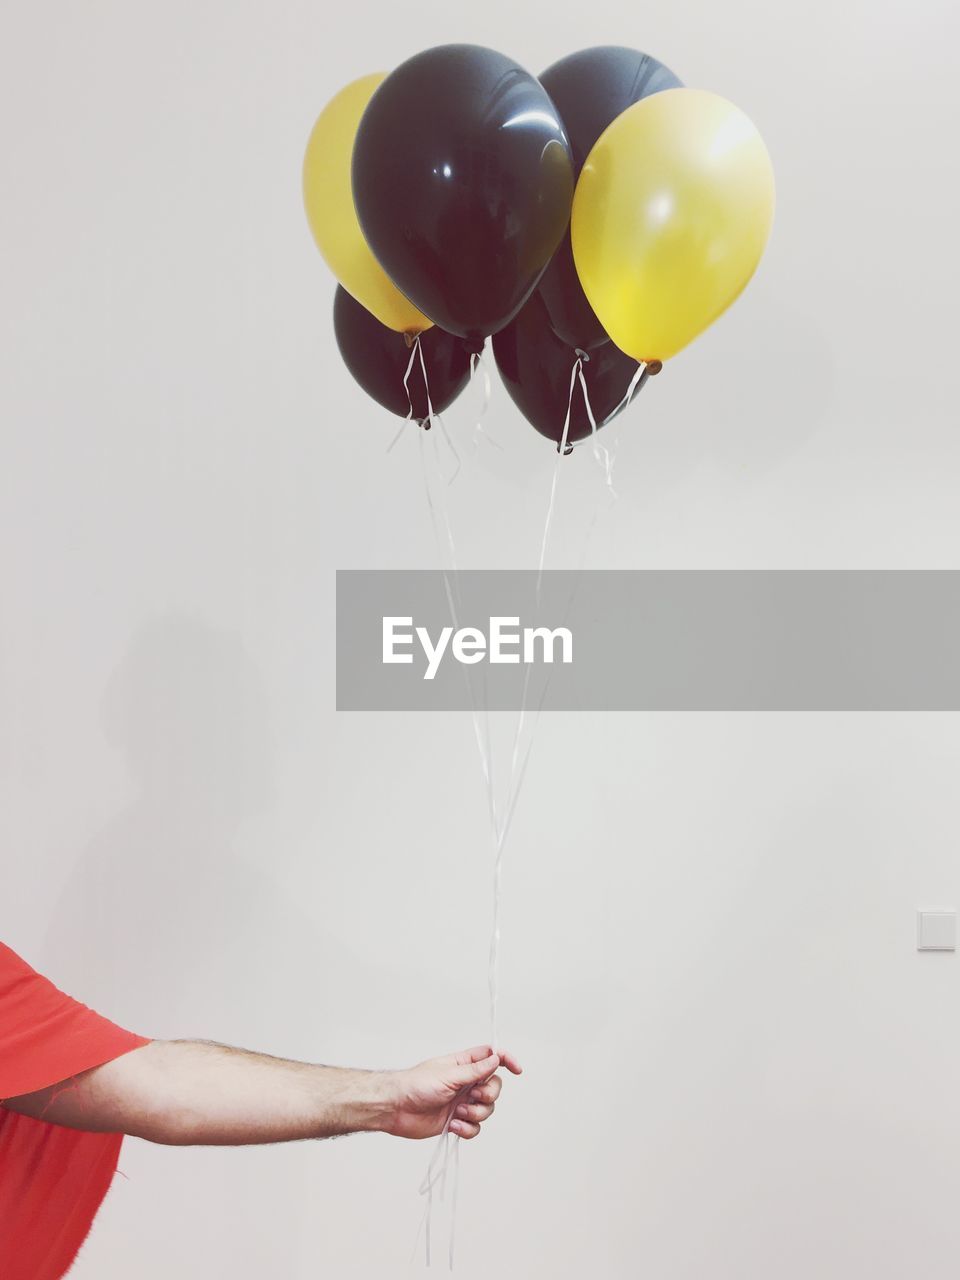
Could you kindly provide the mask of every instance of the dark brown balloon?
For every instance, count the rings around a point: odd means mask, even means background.
[[[538,81],[512,60],[492,50],[472,45],[446,45],[422,52],[399,66],[377,89],[359,125],[353,156],[353,194],[360,224],[373,253],[395,284],[421,311],[448,332],[477,339],[492,334],[508,323],[527,299],[567,229],[573,194],[573,170],[569,144],[555,107]]]
[[[428,418],[428,406],[419,359],[415,360],[408,382],[410,399],[404,386],[404,377],[411,355],[404,336],[384,326],[343,288],[337,287],[334,305],[334,330],[340,353],[350,373],[367,394],[392,413],[406,418],[412,400],[414,420],[421,422]],[[468,380],[472,347],[469,342],[434,327],[420,335],[433,409],[440,414],[456,399]]]
[[[535,292],[515,320],[493,338],[494,356],[503,381],[513,401],[536,430],[559,445],[562,439],[573,367],[579,353],[562,341],[553,330],[544,302]],[[599,430],[621,404],[639,365],[619,350],[611,341],[587,354],[582,367],[593,413]],[[574,388],[567,442],[572,444],[589,436],[592,430],[579,382]],[[646,370],[634,391],[631,401],[647,380]]]
[[[664,64],[638,51],[617,46],[599,46],[574,53],[553,64],[539,78],[559,112],[570,142],[576,177],[595,143],[613,120],[634,103],[659,91],[681,86],[681,81]],[[568,344],[591,350],[609,339],[582,290],[574,263],[569,233],[567,231],[539,284],[554,330]]]

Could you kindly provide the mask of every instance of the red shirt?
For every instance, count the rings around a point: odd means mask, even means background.
[[[64,994],[0,942],[0,1276],[5,1280],[58,1280],[67,1272],[86,1236],[116,1170],[123,1135],[85,1132],[20,1115],[3,1108],[3,1100],[51,1086],[150,1042],[122,1029]]]

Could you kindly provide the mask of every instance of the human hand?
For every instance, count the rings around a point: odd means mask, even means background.
[[[472,1049],[426,1061],[410,1069],[387,1073],[385,1117],[380,1126],[383,1131],[399,1137],[421,1139],[440,1135],[450,1115],[450,1132],[467,1140],[479,1135],[481,1124],[491,1116],[502,1087],[502,1078],[494,1072],[502,1065],[516,1076],[523,1070],[513,1056],[503,1051],[497,1052],[487,1046],[478,1046]]]

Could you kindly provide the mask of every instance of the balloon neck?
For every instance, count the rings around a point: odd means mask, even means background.
[[[412,348],[418,335],[412,331],[406,331],[402,334],[405,344],[405,345],[408,350]]]
[[[484,335],[470,334],[463,339],[463,344],[467,353],[471,355],[481,355],[485,347],[486,339]]]
[[[663,367],[662,361],[658,360],[645,361],[647,375],[653,377],[660,373]]]

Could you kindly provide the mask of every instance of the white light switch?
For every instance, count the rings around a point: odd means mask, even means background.
[[[917,949],[923,951],[955,951],[957,946],[957,916],[954,910],[921,910],[917,912],[918,932]]]

